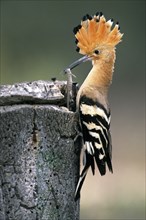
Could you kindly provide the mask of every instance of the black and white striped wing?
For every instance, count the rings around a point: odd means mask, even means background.
[[[94,171],[95,167],[94,162],[95,161],[99,170],[100,174],[103,175],[106,173],[106,163],[110,171],[113,172],[111,160],[111,145],[110,124],[110,112],[107,112],[105,108],[100,104],[97,101],[96,103],[86,97],[82,97],[80,100],[80,109],[79,107],[80,115],[80,120],[82,128],[84,143],[84,152],[83,163],[84,167],[79,179],[76,190],[75,199],[78,199],[80,196],[80,190],[87,173],[89,167],[91,166],[92,171],[94,176]]]

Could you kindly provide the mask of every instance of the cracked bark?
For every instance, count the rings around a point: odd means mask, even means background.
[[[54,92],[58,96],[53,98],[54,89],[51,82],[47,82],[47,86],[51,85],[52,90],[49,92],[51,99],[46,96],[47,89],[43,90],[45,91],[41,98],[37,88],[36,90],[40,97],[36,97],[35,91],[33,83],[28,86],[32,87],[33,94],[30,93],[30,89],[27,88],[28,84],[17,84],[15,93],[7,86],[1,86],[0,89],[0,171],[0,220],[79,220],[79,202],[74,202],[74,195],[79,169],[79,154],[80,144],[78,139],[75,143],[74,140],[77,135],[77,128],[78,126],[76,114],[61,107],[63,102],[65,104],[65,92],[63,93],[65,87],[64,83],[59,82],[58,87],[61,92]],[[26,93],[26,89],[30,95],[24,97],[23,92],[18,95],[22,86]],[[41,83],[38,80],[35,85]],[[41,82],[43,86],[46,82]]]

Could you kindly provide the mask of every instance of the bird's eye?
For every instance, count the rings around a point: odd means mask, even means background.
[[[97,55],[100,53],[99,50],[95,50],[94,53]]]

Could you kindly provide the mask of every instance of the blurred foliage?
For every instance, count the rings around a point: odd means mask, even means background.
[[[112,0],[64,1],[25,1],[1,0],[1,67],[0,80],[1,84],[7,84],[24,81],[31,81],[40,79],[47,80],[54,76],[63,81],[67,78],[60,72],[80,56],[75,50],[75,39],[71,29],[79,24],[80,20],[86,13],[93,14],[98,11],[102,11],[107,19],[113,18],[115,22],[119,20],[121,29],[124,34],[123,41],[117,48],[117,56],[113,81],[110,93],[110,102],[112,113],[112,124],[113,154],[114,175],[108,174],[104,177],[97,175],[93,178],[91,174],[89,173],[82,191],[81,208],[81,219],[101,219],[124,220],[136,219],[140,220],[145,219],[145,152],[144,148],[145,142],[145,29],[146,25],[145,20],[145,0],[131,0],[127,1],[121,0]],[[85,63],[73,71],[76,76],[75,81],[82,82],[86,76],[91,67],[91,63]]]

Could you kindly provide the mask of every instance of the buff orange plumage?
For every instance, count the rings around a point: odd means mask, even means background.
[[[100,13],[98,13],[92,17],[88,15],[84,16],[82,22],[81,20],[81,24],[74,28],[75,38],[76,36],[77,41],[76,41],[79,53],[85,55],[92,55],[92,54],[96,48],[105,47],[103,46],[110,47],[114,47],[120,42],[123,35],[120,32],[118,21],[116,24],[114,28],[112,30],[113,19],[106,21],[105,16]]]

